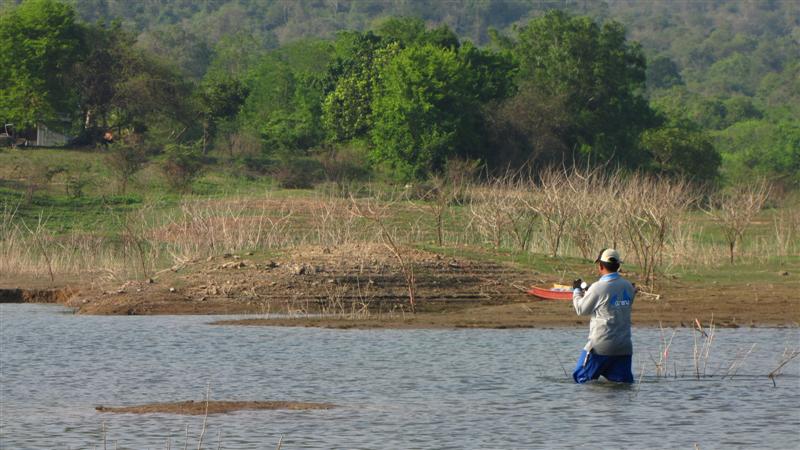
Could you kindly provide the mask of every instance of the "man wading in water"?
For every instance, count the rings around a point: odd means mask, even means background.
[[[573,305],[578,315],[591,315],[589,339],[577,362],[573,377],[576,383],[581,383],[598,379],[600,375],[612,381],[630,383],[634,382],[632,371],[631,311],[635,292],[633,285],[618,274],[621,261],[619,254],[615,249],[603,249],[596,260],[601,277],[598,281],[587,288],[586,283],[579,279],[573,283]]]

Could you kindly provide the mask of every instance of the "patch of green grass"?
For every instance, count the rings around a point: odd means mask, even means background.
[[[5,204],[8,211],[14,211],[17,218],[23,220],[31,229],[41,220],[47,229],[60,233],[73,231],[101,232],[118,228],[120,222],[115,219],[114,215],[123,215],[140,207],[142,203],[142,198],[136,194],[104,196],[100,197],[86,196],[77,198],[64,195],[51,194],[44,192],[36,192],[28,203],[26,194],[17,190],[5,188],[0,188],[0,204]]]
[[[511,263],[523,269],[527,269],[538,274],[554,275],[565,280],[571,280],[577,277],[588,277],[596,272],[594,263],[581,258],[569,257],[553,257],[546,255],[527,252],[523,253],[502,249],[496,252],[489,249],[472,246],[468,247],[440,247],[430,244],[419,244],[417,248],[446,256],[466,258],[478,261]]]
[[[737,284],[742,284],[752,282],[772,282],[776,283],[791,282],[800,272],[800,256],[787,256],[778,258],[771,258],[765,262],[754,262],[741,261],[734,264],[726,263],[712,267],[692,267],[679,269],[673,272],[681,280],[696,282],[721,282]],[[781,274],[787,271],[790,275],[794,274],[794,278],[788,278]]]

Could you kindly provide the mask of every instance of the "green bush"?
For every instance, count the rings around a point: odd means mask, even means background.
[[[366,180],[371,174],[367,155],[366,151],[352,146],[348,146],[329,150],[319,156],[319,160],[323,170],[326,179],[339,185],[344,185],[350,182]]]
[[[305,157],[295,157],[282,160],[273,171],[273,176],[281,188],[290,189],[306,189],[311,188],[317,183],[323,180],[324,171],[321,163],[316,159]]]
[[[183,191],[187,190],[192,181],[200,174],[203,167],[203,157],[201,151],[197,145],[172,144],[165,146],[165,156],[162,166],[162,170],[170,186],[178,190]]]

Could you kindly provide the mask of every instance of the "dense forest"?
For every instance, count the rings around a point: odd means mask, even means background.
[[[179,180],[188,179],[198,165],[224,161],[249,174],[273,174],[288,186],[306,186],[317,180],[382,176],[403,180],[421,179],[477,161],[491,170],[558,164],[605,164],[716,183],[767,177],[789,189],[800,186],[800,3],[792,1],[729,1],[443,0],[70,0],[5,1],[0,21],[0,119],[24,125],[67,120],[78,145],[93,144],[110,128],[118,136],[114,148],[129,163],[159,156]]]

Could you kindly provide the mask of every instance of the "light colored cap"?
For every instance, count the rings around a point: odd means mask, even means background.
[[[622,263],[620,256],[618,251],[614,249],[603,249],[600,253],[598,257],[595,262],[616,263]]]

